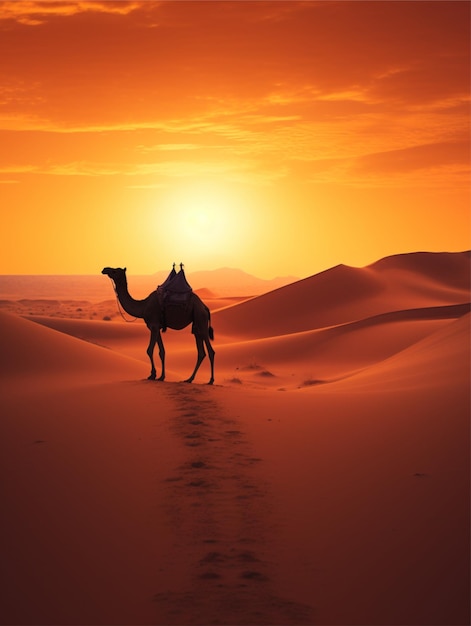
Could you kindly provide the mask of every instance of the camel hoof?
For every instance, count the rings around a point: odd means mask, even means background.
[[[150,376],[146,379],[149,380],[155,380],[156,378],[156,374],[150,374]]]
[[[208,385],[213,385],[214,381],[214,379],[211,379],[208,383]]]
[[[190,385],[193,381],[194,380],[190,378],[188,379],[187,379],[181,382],[187,383],[190,383]]]
[[[164,376],[160,376],[157,380],[161,382],[162,382],[166,379],[165,378]]]

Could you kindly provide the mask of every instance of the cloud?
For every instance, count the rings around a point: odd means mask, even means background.
[[[370,174],[381,173],[389,173],[394,174],[438,167],[460,165],[469,166],[471,154],[469,141],[450,141],[414,146],[402,149],[380,152],[361,157],[356,160],[355,171],[359,173],[366,172]]]
[[[85,177],[112,176],[124,174],[122,166],[118,166],[117,164],[97,163],[81,161],[73,162],[52,165],[44,167],[38,168],[39,173],[60,176],[87,176]]]
[[[0,20],[13,20],[25,25],[32,26],[40,25],[46,22],[48,18],[55,16],[67,17],[86,12],[107,13],[113,14],[126,15],[142,6],[141,2],[131,1],[105,1],[107,0],[79,1],[75,2],[59,1],[50,2],[46,1],[23,1],[11,0],[0,3]]]
[[[172,179],[199,179],[214,178],[265,185],[285,176],[287,172],[283,167],[272,167],[262,168],[259,160],[233,158],[229,159],[211,160],[207,159],[197,160],[177,160],[155,161],[145,163],[139,162],[110,162],[85,160],[27,165],[12,165],[0,167],[0,175],[9,175],[9,181],[12,174],[21,175],[30,174],[63,177],[87,177],[92,178],[101,177],[119,177],[123,179],[135,179],[139,181],[128,186],[143,188],[156,188],[164,186]]]
[[[187,151],[198,150],[202,147],[198,144],[180,143],[163,143],[159,144],[150,146],[144,146],[142,145],[137,147],[138,150],[144,153],[163,151]]]
[[[218,177],[261,185],[266,185],[287,177],[303,182],[365,186],[370,185],[387,187],[393,184],[410,185],[426,181],[431,171],[437,175],[434,183],[460,180],[469,163],[469,150],[465,139],[466,111],[450,116],[438,111],[421,109],[396,117],[381,110],[351,118],[345,115],[318,122],[291,116],[286,120],[264,114],[228,114],[189,119],[175,119],[164,122],[142,122],[138,124],[76,128],[61,128],[44,121],[37,123],[46,151],[37,150],[33,166],[24,168],[23,173],[33,172],[51,176],[108,177],[115,176],[135,179],[132,187],[153,188],[179,178]],[[34,158],[27,146],[40,140],[26,132],[17,135],[16,160]],[[112,157],[106,147],[111,140],[113,145]],[[92,144],[94,161],[89,159]],[[75,155],[80,157],[72,161],[66,158]]]
[[[6,165],[0,166],[0,175],[5,174],[24,174],[33,173],[37,171],[37,166],[33,165],[17,164],[13,164],[11,165]]]
[[[164,179],[199,179],[216,178],[234,182],[246,182],[259,185],[266,185],[286,176],[287,172],[283,166],[264,168],[258,160],[242,159],[227,159],[215,161],[170,161],[140,164],[130,167],[126,173],[127,176],[158,176]]]
[[[455,3],[361,2],[257,2],[96,2],[0,2],[0,18],[10,20],[0,39],[0,57],[7,58],[1,84],[9,86],[0,97],[8,112],[31,118],[25,128],[33,128],[32,118],[47,120],[60,132],[85,132],[104,129],[138,129],[192,117],[203,123],[205,115],[212,123],[218,115],[244,115],[247,124],[291,125],[294,119],[316,121],[347,116],[352,120],[381,106],[396,117],[412,107],[438,106],[469,94],[469,35],[463,25],[468,9]],[[13,19],[50,20],[45,28],[23,28]],[[74,19],[52,20],[53,16],[78,17]]]
[[[153,120],[120,121],[104,123],[90,123],[86,122],[78,123],[62,121],[62,122],[45,117],[38,116],[18,113],[20,114],[0,115],[0,129],[11,131],[24,131],[65,134],[86,134],[116,132],[124,132],[146,130],[167,130],[171,131],[177,128],[194,127],[194,124],[182,123],[178,123],[174,126],[163,121]]]

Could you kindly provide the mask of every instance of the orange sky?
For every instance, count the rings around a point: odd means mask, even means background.
[[[0,2],[0,187],[2,214],[0,273],[98,273],[104,265],[127,266],[129,274],[149,274],[183,261],[189,271],[230,266],[267,278],[279,275],[307,276],[340,263],[363,266],[389,254],[420,250],[457,251],[471,248],[469,154],[470,3],[449,1],[389,2],[284,1],[276,2],[108,2],[15,2]]]

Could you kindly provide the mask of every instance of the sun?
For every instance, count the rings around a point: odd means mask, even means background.
[[[210,238],[216,241],[226,244],[229,236],[230,226],[233,221],[227,200],[223,201],[219,198],[213,195],[206,195],[192,198],[189,198],[182,208],[180,216],[181,226],[187,240],[196,243],[200,241],[203,242]]]
[[[241,197],[229,189],[219,185],[199,183],[180,187],[172,193],[169,204],[170,208],[166,216],[167,228],[174,245],[182,254],[200,258],[233,253],[243,244],[246,211]]]

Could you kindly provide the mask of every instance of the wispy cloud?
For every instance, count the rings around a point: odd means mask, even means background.
[[[33,165],[15,164],[10,165],[0,165],[0,175],[6,174],[10,175],[11,174],[26,174],[38,171],[37,170],[37,166]]]
[[[181,143],[169,143],[165,144],[160,144],[149,146],[145,146],[143,145],[137,146],[137,150],[141,151],[143,153],[159,152],[160,151],[164,152],[168,152],[191,151],[201,149],[201,146],[197,144]]]
[[[144,130],[170,130],[187,127],[194,127],[193,124],[185,124],[179,125],[178,122],[174,125],[158,120],[141,120],[121,121],[106,123],[90,123],[84,122],[80,123],[64,122],[57,121],[49,118],[25,114],[13,114],[7,115],[0,115],[0,129],[12,131],[34,131],[47,133],[68,134],[98,133],[113,132],[124,132]]]
[[[22,168],[23,173],[40,173],[51,176],[108,177],[115,176],[135,179],[131,186],[154,188],[180,178],[215,177],[266,185],[290,176],[301,181],[363,186],[367,184],[387,187],[403,178],[405,186],[426,178],[432,170],[437,181],[452,175],[456,181],[469,165],[466,141],[462,139],[465,117],[456,115],[444,118],[441,112],[433,110],[412,112],[396,118],[385,112],[365,114],[352,119],[342,116],[321,122],[289,116],[289,120],[267,121],[265,114],[225,115],[224,120],[210,115],[195,119],[176,119],[163,122],[146,122],[77,128],[65,128],[36,119],[35,130],[67,139],[68,153],[74,153],[74,142],[82,140],[84,132],[102,142],[107,135],[114,133],[114,159],[92,161],[88,159],[61,162],[58,152],[54,163],[39,163]],[[147,133],[148,144],[134,143],[144,129]],[[28,141],[28,132],[19,135]],[[17,167],[6,170],[18,172]]]
[[[60,164],[56,164],[44,167],[38,168],[38,171],[42,174],[46,174],[58,176],[84,176],[88,177],[109,176],[115,176],[124,173],[123,168],[114,164],[86,162],[82,161],[78,161],[76,162],[72,162]]]
[[[469,141],[456,141],[425,144],[397,150],[384,151],[364,156],[357,159],[355,169],[359,172],[367,172],[373,174],[379,172],[392,174],[441,167],[469,164],[471,155]]]
[[[245,159],[238,159],[213,161],[209,160],[194,161],[169,160],[144,163],[110,163],[87,161],[74,161],[33,166],[14,166],[0,169],[0,174],[29,174],[58,177],[100,178],[109,177],[115,177],[120,179],[122,185],[132,188],[160,188],[170,185],[173,181],[187,179],[215,179],[266,186],[284,177],[289,173],[283,166],[271,166],[264,168],[260,161]]]
[[[11,0],[0,3],[0,20],[13,20],[25,25],[32,26],[42,25],[49,18],[53,16],[61,16],[66,17],[86,12],[106,13],[126,15],[142,6],[142,3],[134,1],[108,1],[104,0],[82,1],[73,2],[61,1],[23,1]]]

